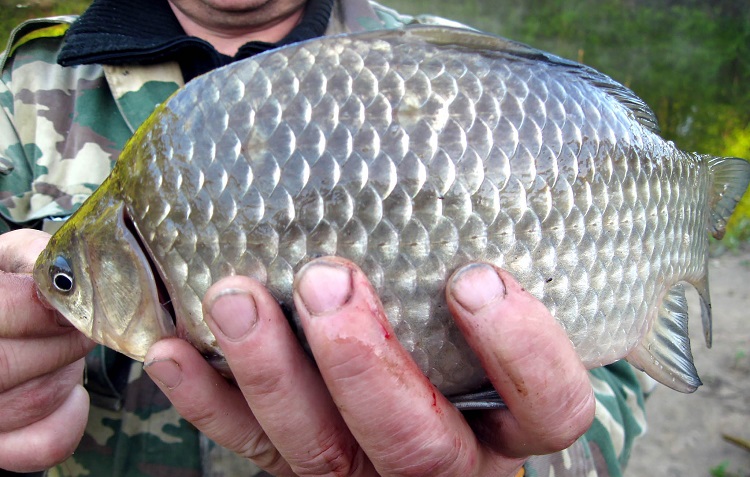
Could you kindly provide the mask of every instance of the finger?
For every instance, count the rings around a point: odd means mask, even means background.
[[[6,391],[28,380],[45,375],[82,358],[96,345],[75,330],[71,330],[66,334],[42,338],[33,338],[20,340],[8,339],[0,339],[0,392]]]
[[[483,413],[481,419],[472,422],[479,433],[496,448],[509,455],[522,456],[551,453],[566,448],[588,429],[593,419],[595,407],[593,392],[586,371],[566,334],[545,307],[521,287],[510,274],[485,264],[475,264],[459,269],[450,280],[446,293],[448,302],[459,327],[479,357],[490,379],[508,407],[507,411]]]
[[[58,464],[72,455],[83,435],[88,417],[89,403],[88,394],[81,385],[76,385],[67,396],[60,407],[43,419],[23,428],[5,433],[0,433],[0,468],[17,472],[33,472],[43,470]]]
[[[244,277],[231,277],[210,290],[206,297],[208,322],[226,356],[236,381],[259,422],[272,442],[297,475],[362,475],[369,468],[364,455],[346,426],[330,396],[315,366],[304,352],[276,301],[265,288],[255,281]]]
[[[32,229],[20,229],[0,235],[0,270],[8,273],[31,274],[37,257],[46,246],[51,236],[47,233]]]
[[[53,372],[25,382],[0,394],[0,407],[3,411],[0,415],[0,434],[25,427],[48,416],[62,405],[74,387],[82,382],[84,363],[83,359],[71,364]]]
[[[217,372],[194,347],[181,339],[171,338],[156,342],[148,351],[145,360],[145,370],[168,397],[179,413],[203,433],[220,445],[244,457],[248,458],[275,475],[291,475],[291,471],[270,442],[250,410],[240,390],[230,383]]]
[[[397,340],[372,287],[359,269],[344,260],[330,258],[311,262],[301,270],[295,285],[295,301],[306,336],[329,390],[353,434],[381,474],[398,475],[472,476],[490,472],[495,475],[506,475],[518,469],[523,461],[516,459],[490,462],[462,415],[429,382]]]
[[[57,313],[49,308],[39,299],[36,286],[31,276],[0,272],[0,338],[45,337],[69,333],[75,329],[70,323]]]
[[[49,240],[49,234],[31,229],[22,229],[0,235],[0,316],[0,337],[13,338],[51,336],[69,332],[73,327],[61,316],[39,299],[36,286],[31,275],[36,258]]]

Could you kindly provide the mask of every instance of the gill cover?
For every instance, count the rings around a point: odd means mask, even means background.
[[[42,293],[73,325],[93,340],[142,362],[149,347],[158,340],[175,335],[175,328],[171,318],[161,305],[155,279],[149,262],[139,242],[127,225],[124,205],[119,201],[93,201],[93,206],[81,208],[55,235],[37,263],[35,274]],[[67,277],[72,283],[64,282]]]

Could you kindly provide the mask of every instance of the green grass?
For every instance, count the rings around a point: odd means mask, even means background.
[[[716,466],[710,469],[709,472],[711,477],[750,477],[750,474],[744,472],[739,469],[735,471],[729,470],[730,465],[729,461],[725,460]]]

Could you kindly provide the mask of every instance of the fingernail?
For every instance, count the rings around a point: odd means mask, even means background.
[[[471,313],[476,313],[489,304],[505,296],[505,287],[503,282],[500,277],[492,266],[485,264],[471,264],[460,269],[454,274],[451,280],[451,293],[455,300],[465,309]]]
[[[337,263],[323,260],[317,260],[306,265],[300,270],[295,283],[295,291],[304,306],[311,315],[322,315],[338,310],[350,300],[352,291],[351,277],[351,269]]]
[[[152,378],[157,380],[169,389],[173,389],[179,385],[182,378],[182,374],[180,366],[174,361],[171,359],[161,359],[149,362],[144,365],[144,369]]]
[[[255,326],[257,322],[257,311],[255,302],[251,294],[245,290],[235,289],[227,289],[212,299],[208,307],[207,313],[222,334],[231,340],[238,340],[246,336]]]

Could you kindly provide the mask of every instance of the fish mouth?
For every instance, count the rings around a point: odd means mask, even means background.
[[[173,325],[176,327],[177,323],[176,314],[166,283],[158,266],[157,266],[150,249],[145,242],[135,223],[127,210],[123,207],[123,222],[126,228],[132,235],[147,261],[149,269],[158,298],[158,301],[165,315],[171,319]]]

